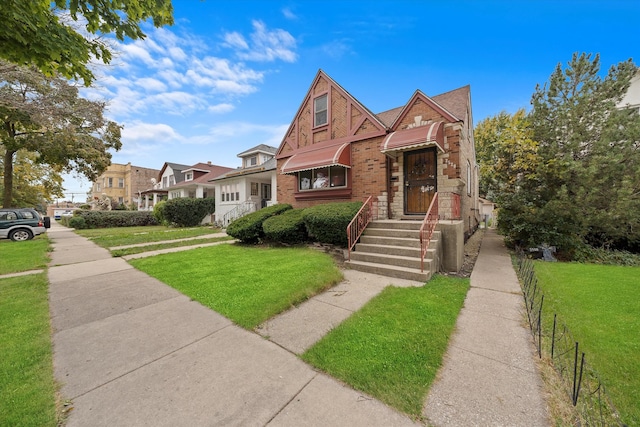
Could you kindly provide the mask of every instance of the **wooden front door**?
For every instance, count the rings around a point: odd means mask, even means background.
[[[407,152],[404,153],[404,178],[405,194],[404,213],[408,215],[420,214],[425,215],[434,196],[437,189],[437,162],[436,164],[437,153],[435,147],[423,150]]]

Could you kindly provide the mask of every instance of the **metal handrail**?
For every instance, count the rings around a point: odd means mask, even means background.
[[[252,201],[246,201],[240,204],[230,211],[224,214],[222,221],[222,226],[225,227],[229,225],[232,221],[241,217],[250,212],[254,212],[256,210],[257,206],[256,202]]]
[[[364,230],[371,221],[373,217],[373,211],[372,196],[369,196],[347,227],[348,245],[348,258],[350,261],[350,255],[353,248]]]
[[[436,192],[431,202],[420,229],[421,258],[421,272],[424,272],[424,259],[429,246],[430,241],[438,222],[438,193]]]

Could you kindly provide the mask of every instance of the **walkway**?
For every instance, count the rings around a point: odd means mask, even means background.
[[[136,425],[282,425],[415,426],[421,424],[311,368],[296,357],[393,281],[395,285],[412,286],[417,284],[345,269],[345,282],[262,325],[257,331],[266,338],[233,325],[229,320],[132,267],[122,258],[111,258],[108,251],[56,224],[49,231],[54,248],[49,271],[55,376],[62,385],[61,396],[74,402],[67,426]],[[487,233],[472,278],[472,284],[443,368],[425,406],[425,416],[436,425],[548,425],[528,334],[522,323],[520,291],[500,238]]]
[[[483,239],[480,253],[471,276],[471,286],[456,325],[456,330],[450,342],[444,363],[430,392],[423,413],[435,426],[549,426],[543,394],[543,386],[534,361],[536,356],[530,333],[524,322],[524,305],[519,283],[502,238],[492,229],[488,229]]]

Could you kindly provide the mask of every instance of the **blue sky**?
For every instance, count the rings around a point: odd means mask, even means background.
[[[526,108],[537,84],[544,84],[558,63],[566,64],[574,52],[600,53],[603,75],[611,65],[630,58],[640,64],[640,2],[636,0],[557,1],[381,1],[173,0],[175,25],[158,29],[146,25],[147,40],[113,43],[117,53],[111,65],[98,67],[96,87],[83,90],[83,96],[109,101],[107,117],[123,125],[122,150],[113,153],[113,162],[160,169],[166,161],[190,165],[204,161],[231,167],[240,166],[236,154],[261,143],[278,146],[320,67],[375,114],[404,104],[417,89],[432,96],[469,84],[471,89],[474,124],[500,112]],[[66,199],[80,199],[91,187],[87,181],[69,176],[65,180]]]

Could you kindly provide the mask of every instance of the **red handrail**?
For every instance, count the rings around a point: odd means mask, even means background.
[[[436,192],[431,202],[420,229],[421,258],[421,272],[424,272],[424,258],[429,246],[431,238],[438,222],[438,193]]]
[[[373,210],[372,197],[369,196],[347,227],[348,245],[348,258],[350,261],[350,253],[364,230],[371,221],[373,217]]]

